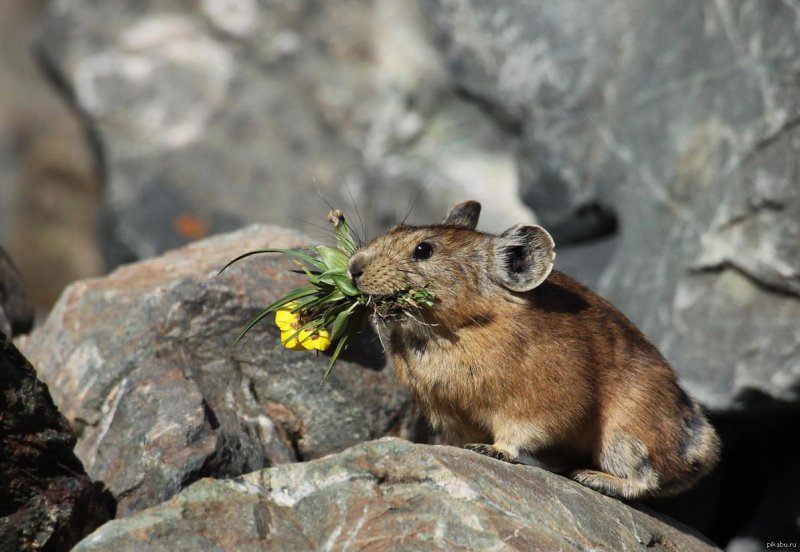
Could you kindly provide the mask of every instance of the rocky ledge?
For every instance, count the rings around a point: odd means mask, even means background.
[[[343,452],[310,462],[284,465],[227,480],[202,479],[167,502],[123,520],[109,522],[78,545],[74,551],[207,550],[509,550],[668,550],[697,551],[717,549],[701,538],[656,517],[585,488],[569,480],[537,468],[506,464],[455,447],[412,444],[398,439],[388,438],[357,445]]]

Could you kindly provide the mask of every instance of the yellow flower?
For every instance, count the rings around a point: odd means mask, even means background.
[[[301,346],[309,350],[315,349],[317,350],[324,351],[330,346],[331,342],[329,332],[325,329],[319,329],[314,331],[308,330],[302,330],[298,336]]]
[[[330,346],[331,342],[329,332],[324,329],[315,330],[303,329],[298,332],[294,328],[281,333],[281,340],[285,348],[301,351],[304,350],[317,350],[324,351]]]
[[[297,330],[292,329],[290,330],[281,332],[281,340],[285,348],[298,351],[302,351],[307,349],[297,341],[300,334],[297,334]]]
[[[324,351],[330,346],[331,342],[329,332],[324,328],[315,330],[307,329],[300,329],[303,324],[300,316],[298,312],[292,312],[297,306],[297,302],[292,301],[283,306],[276,312],[275,321],[281,332],[281,340],[285,348],[298,351],[307,350],[317,350]]]
[[[302,324],[300,322],[300,316],[298,312],[292,312],[297,306],[297,302],[291,301],[276,311],[275,320],[276,324],[281,331],[282,332],[286,332],[290,330],[296,332]]]

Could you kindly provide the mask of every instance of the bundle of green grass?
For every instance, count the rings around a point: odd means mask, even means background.
[[[432,294],[425,288],[408,288],[388,296],[372,296],[364,294],[354,285],[347,272],[348,260],[359,247],[359,243],[341,211],[333,209],[327,217],[333,226],[336,240],[336,246],[320,245],[305,249],[262,249],[248,252],[235,258],[222,268],[220,273],[239,260],[257,254],[276,253],[291,256],[308,279],[308,285],[293,290],[262,310],[248,322],[236,340],[236,344],[257,324],[271,314],[275,313],[275,322],[281,333],[281,344],[288,349],[302,351],[326,351],[334,342],[336,344],[323,376],[323,380],[327,378],[340,355],[359,328],[366,323],[370,315],[389,317],[409,308],[430,307],[434,301]]]

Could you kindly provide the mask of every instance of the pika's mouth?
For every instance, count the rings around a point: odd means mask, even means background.
[[[372,306],[374,317],[387,322],[397,321],[415,313],[419,313],[434,306],[436,300],[432,292],[425,287],[421,288],[413,288],[409,286],[393,293],[383,295],[367,294],[367,305]]]

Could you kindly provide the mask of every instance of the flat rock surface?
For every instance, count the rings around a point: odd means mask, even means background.
[[[124,520],[112,521],[80,543],[75,551],[110,550],[298,550],[621,550],[710,551],[716,548],[674,526],[559,476],[531,467],[510,465],[457,448],[414,444],[396,439],[385,439],[362,444],[319,460],[267,469],[226,481],[204,479],[165,503]]]
[[[319,457],[362,441],[388,435],[414,436],[419,419],[410,396],[398,386],[392,368],[384,366],[378,341],[369,335],[352,345],[358,355],[345,354],[324,385],[320,381],[329,356],[283,350],[272,316],[256,327],[235,347],[231,346],[245,323],[261,309],[306,280],[289,270],[298,268],[284,255],[264,255],[247,258],[217,277],[218,270],[237,255],[257,248],[301,246],[310,242],[300,234],[272,227],[255,226],[202,241],[158,258],[120,268],[106,277],[78,282],[67,289],[44,324],[25,343],[25,351],[38,367],[40,376],[51,388],[55,402],[79,434],[76,451],[91,477],[104,481],[118,499],[120,516],[161,502],[202,476],[233,476],[271,465]]]
[[[67,550],[79,540],[113,516],[114,502],[100,484],[92,483],[73,451],[75,439],[66,419],[57,411],[46,386],[38,379],[33,368],[4,335],[0,334],[0,550]]]

